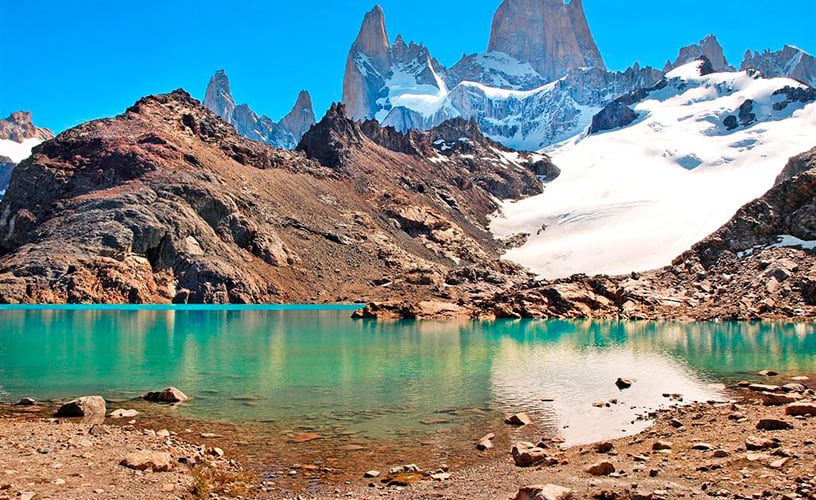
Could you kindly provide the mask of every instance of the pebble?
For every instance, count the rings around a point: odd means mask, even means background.
[[[692,449],[702,451],[711,451],[714,447],[710,444],[703,442],[699,442],[692,445]]]

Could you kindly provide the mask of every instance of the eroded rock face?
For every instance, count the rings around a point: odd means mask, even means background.
[[[50,130],[35,126],[32,122],[32,113],[24,111],[13,112],[7,119],[0,119],[0,140],[10,140],[20,143],[27,139],[38,139],[42,142],[53,138],[54,134]]]
[[[503,52],[524,63],[528,63],[547,81],[558,79],[572,69],[587,67],[605,69],[601,55],[591,34],[584,12],[581,0],[573,0],[566,4],[561,0],[505,0],[494,15],[488,51]]]
[[[300,152],[281,151],[237,135],[236,130],[182,91],[169,94],[144,98],[116,119],[93,121],[68,131],[37,149],[33,157],[19,165],[0,208],[0,302],[214,303],[311,302],[418,297],[431,304],[455,302],[480,284],[468,283],[453,291],[443,286],[446,275],[475,265],[509,281],[526,278],[525,272],[498,260],[501,245],[487,232],[488,215],[496,209],[496,196],[515,198],[542,190],[530,167],[532,155],[512,156],[483,137],[465,124],[432,133],[372,133],[384,146],[367,135],[337,106],[304,137]],[[463,145],[445,152],[435,138],[458,133]],[[391,275],[391,287],[371,287],[370,282]],[[465,151],[484,151],[484,157],[473,157]],[[394,145],[417,144],[414,151]],[[446,312],[445,304],[428,309]]]
[[[740,66],[741,70],[756,69],[765,77],[788,77],[816,88],[816,58],[798,48],[786,45],[780,50],[773,52],[767,49],[761,52],[747,50]]]
[[[709,34],[698,43],[687,46],[680,49],[678,56],[672,65],[666,68],[668,70],[674,69],[694,61],[704,55],[710,62],[713,72],[735,71],[734,67],[729,64],[725,58],[723,49],[714,35]]]
[[[231,92],[229,80],[224,70],[218,70],[209,82],[204,101],[204,106],[235,127],[239,134],[250,139],[262,142],[285,149],[294,149],[304,134],[315,122],[315,117],[309,92],[301,91],[293,108],[278,124],[265,115],[258,115],[246,104],[236,105]]]

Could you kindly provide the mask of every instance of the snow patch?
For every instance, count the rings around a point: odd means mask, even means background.
[[[0,140],[0,156],[5,156],[11,159],[15,163],[19,163],[31,155],[32,149],[43,142],[41,139],[34,138],[25,139],[22,143],[6,139]]]

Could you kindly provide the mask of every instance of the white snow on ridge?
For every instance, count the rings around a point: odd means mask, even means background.
[[[15,163],[19,163],[30,156],[33,148],[43,142],[42,140],[34,138],[26,139],[21,143],[15,141],[4,139],[0,140],[0,156],[5,156],[11,159]]]
[[[700,77],[695,62],[669,73],[670,84],[634,107],[640,118],[628,127],[586,137],[580,136],[546,149],[563,174],[546,187],[544,194],[517,202],[505,202],[490,227],[499,238],[522,232],[533,235],[523,247],[509,251],[505,258],[521,263],[546,279],[564,277],[577,273],[596,274],[622,274],[661,267],[727,222],[742,205],[766,193],[789,158],[813,147],[816,136],[816,104],[790,104],[781,112],[772,107],[785,97],[772,95],[777,88],[802,85],[789,79],[755,79],[744,73],[718,73]],[[737,114],[745,99],[752,99],[757,122],[728,131],[723,124],[725,117]]]

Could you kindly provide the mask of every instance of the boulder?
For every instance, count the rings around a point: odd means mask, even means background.
[[[25,397],[19,400],[16,404],[16,406],[37,406],[38,402],[35,400],[29,397]]]
[[[802,398],[802,396],[796,393],[783,394],[767,392],[761,393],[763,405],[768,406],[781,406],[796,402]]]
[[[505,419],[505,423],[509,425],[520,426],[524,426],[528,425],[532,423],[532,421],[526,413],[518,413]]]
[[[61,406],[56,413],[56,417],[100,417],[104,419],[106,412],[106,401],[100,396],[84,396],[71,401]]]
[[[746,441],[746,449],[750,451],[759,451],[774,448],[780,447],[781,443],[778,439],[768,439],[760,437],[749,437]]]
[[[545,449],[536,446],[532,443],[528,442],[518,442],[513,447],[511,452],[516,465],[520,467],[528,467],[540,464],[553,465],[558,463],[557,459],[549,456]]]
[[[166,452],[144,451],[139,451],[127,455],[119,464],[132,469],[144,471],[151,470],[154,472],[168,472],[172,467],[173,462],[171,454]]]
[[[762,419],[756,424],[756,429],[761,430],[771,431],[784,430],[790,430],[794,428],[792,424],[788,422],[782,420],[774,419]]]
[[[550,484],[545,485],[534,485],[521,487],[513,500],[569,500],[576,498],[573,490],[561,486]]]
[[[603,461],[590,465],[584,471],[594,476],[607,476],[615,472],[616,468],[611,462],[607,461]]]
[[[143,395],[142,399],[147,401],[159,403],[173,404],[188,401],[190,398],[177,388],[173,387],[169,387],[162,391],[150,392]]]
[[[618,378],[615,383],[616,386],[621,390],[627,389],[629,388],[634,384],[635,380],[630,378]]]
[[[796,402],[788,405],[785,410],[787,416],[792,416],[816,416],[816,402]]]

